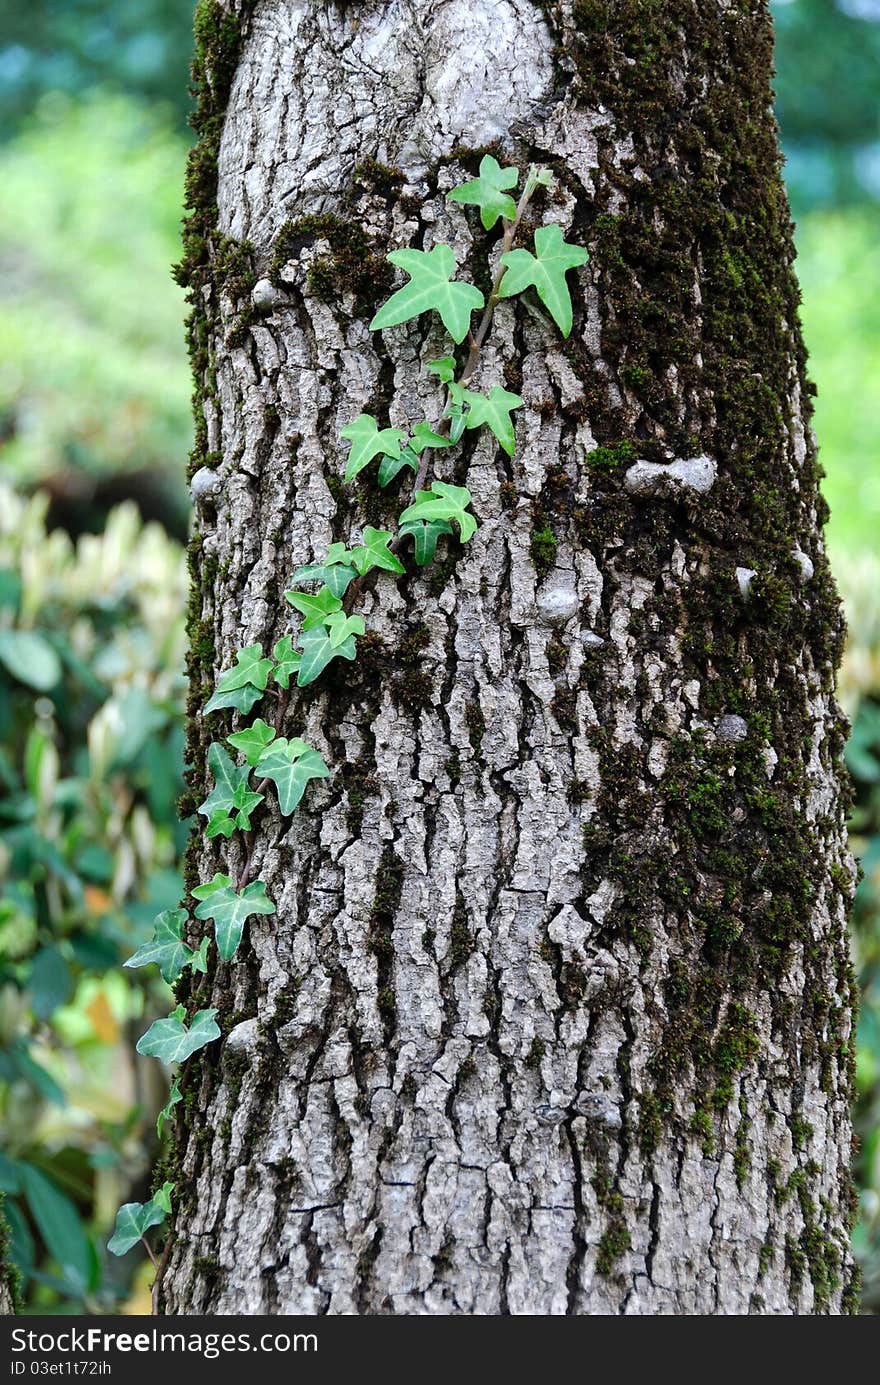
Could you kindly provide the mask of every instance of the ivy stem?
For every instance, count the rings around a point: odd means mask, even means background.
[[[508,267],[502,263],[504,255],[512,248],[523,217],[538,184],[535,168],[531,166],[512,221],[505,221],[505,225],[498,267],[476,334],[470,334],[470,349],[459,384],[463,386],[468,384],[476,371],[481,351],[491,327],[496,307],[501,297],[500,293],[501,283]]]
[[[140,1240],[146,1251],[149,1258],[152,1263],[154,1268],[158,1271],[159,1267],[159,1262],[149,1244],[144,1236],[141,1236]]]
[[[158,1315],[158,1295],[160,1282],[169,1257],[172,1244],[172,1236],[170,1231],[166,1238],[161,1257],[158,1262],[147,1245],[148,1253],[156,1271],[151,1293],[151,1299],[153,1315]]]

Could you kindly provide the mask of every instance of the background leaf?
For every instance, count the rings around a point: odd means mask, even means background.
[[[84,1291],[92,1278],[93,1261],[88,1238],[75,1205],[40,1170],[29,1164],[21,1164],[22,1187],[34,1220],[47,1247],[56,1261]]]
[[[14,678],[41,692],[48,692],[57,685],[61,676],[61,663],[52,645],[40,634],[28,631],[12,630],[0,630],[0,661]]]

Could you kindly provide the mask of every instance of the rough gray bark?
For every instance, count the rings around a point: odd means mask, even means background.
[[[196,481],[196,627],[215,644],[202,691],[245,643],[270,644],[293,626],[282,594],[290,572],[381,513],[375,492],[342,493],[339,428],[365,408],[399,425],[440,415],[441,394],[419,365],[448,347],[436,322],[371,334],[366,323],[384,294],[340,247],[354,226],[374,252],[444,239],[473,267],[492,241],[443,196],[474,164],[463,150],[497,142],[509,160],[551,162],[559,182],[542,213],[592,250],[578,278],[573,346],[564,345],[535,303],[501,305],[477,383],[514,385],[523,396],[514,466],[485,437],[435,464],[441,476],[470,486],[479,533],[442,573],[380,582],[360,607],[376,639],[367,663],[292,703],[288,734],[304,733],[337,772],[289,823],[270,812],[259,825],[254,863],[279,912],[251,920],[240,961],[216,967],[198,1001],[219,1005],[226,1038],[186,1075],[187,1114],[176,1157],[181,1204],[159,1290],[159,1311],[196,1313],[691,1314],[837,1312],[852,1302],[848,1225],[850,989],[844,916],[851,872],[843,831],[833,664],[840,626],[824,563],[813,449],[769,99],[768,20],[762,3],[536,5],[528,0],[407,0],[349,5],[267,0],[247,10],[219,148],[218,236],[197,295],[215,376],[198,376],[207,426]],[[250,277],[223,278],[220,235],[246,243]],[[225,860],[213,847],[194,848],[201,880]],[[355,172],[366,159],[401,170],[390,182]],[[192,728],[197,756],[226,723]],[[638,316],[664,292],[665,319]],[[756,272],[756,241],[767,240],[768,270]]]

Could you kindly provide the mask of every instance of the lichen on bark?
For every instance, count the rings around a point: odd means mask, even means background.
[[[394,508],[394,494],[340,485],[337,431],[364,407],[397,425],[436,413],[440,394],[418,366],[448,347],[433,324],[369,334],[368,283],[357,267],[396,246],[447,239],[477,282],[492,239],[443,196],[489,146],[509,160],[550,164],[557,187],[538,210],[591,252],[579,279],[573,338],[562,344],[536,304],[501,304],[481,377],[523,394],[516,461],[470,436],[442,474],[471,488],[480,534],[428,573],[381,585],[366,598],[367,655],[294,701],[289,734],[306,733],[338,771],[293,825],[270,815],[258,832],[257,861],[279,913],[252,922],[241,964],[216,966],[198,999],[219,1007],[225,1041],[189,1068],[173,1174],[183,1194],[158,1298],[164,1311],[360,1313],[795,1313],[851,1309],[855,1296],[848,1240],[853,987],[844,925],[853,876],[843,828],[842,722],[832,694],[843,628],[820,534],[824,517],[770,89],[772,33],[765,3],[685,0],[324,5],[312,0],[229,7],[199,6],[199,115],[184,277],[192,289],[198,467],[215,466],[220,484],[198,496],[193,553],[191,756],[197,790],[208,733],[198,709],[236,648],[285,633],[285,574]],[[624,483],[632,464],[707,457],[718,473],[705,494],[665,480],[644,494]],[[189,883],[220,865],[214,846],[193,843]],[[468,60],[493,22],[491,81]],[[756,573],[744,597],[736,569]]]

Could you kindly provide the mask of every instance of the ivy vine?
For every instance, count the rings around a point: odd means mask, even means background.
[[[431,478],[432,453],[458,445],[466,430],[488,429],[510,457],[516,448],[513,413],[524,405],[520,396],[496,385],[486,394],[470,389],[499,302],[532,288],[566,338],[572,329],[572,306],[566,273],[588,261],[586,249],[566,242],[558,224],[537,227],[532,250],[515,246],[524,215],[538,187],[552,185],[550,170],[529,167],[518,202],[510,194],[520,184],[521,172],[485,155],[477,177],[450,190],[449,200],[477,208],[486,231],[502,222],[501,246],[488,300],[477,286],[455,278],[454,250],[442,241],[428,251],[400,248],[386,257],[408,277],[371,319],[371,331],[392,327],[435,311],[455,344],[469,343],[460,376],[452,354],[424,365],[446,388],[441,419],[417,421],[408,430],[384,426],[364,412],[339,431],[349,448],[344,475],[347,482],[378,461],[377,482],[384,489],[405,468],[413,473],[412,489],[394,532],[365,526],[356,547],[334,542],[319,562],[297,568],[285,597],[300,618],[298,632],[279,639],[268,656],[259,643],[238,650],[234,665],[221,674],[203,713],[232,708],[247,717],[268,695],[276,699],[271,723],[263,717],[209,747],[208,762],[214,787],[199,809],[207,839],[244,834],[244,860],[237,877],[217,872],[211,881],[194,889],[196,920],[211,920],[217,955],[226,962],[235,958],[249,917],[276,912],[263,881],[252,878],[254,835],[252,819],[272,785],[282,816],[294,813],[311,780],[329,777],[330,771],[320,753],[300,738],[282,735],[292,690],[315,682],[334,659],[355,660],[366,622],[354,609],[360,596],[384,571],[399,576],[407,571],[401,556],[410,549],[417,568],[434,562],[439,537],[456,532],[464,544],[478,531],[469,489]],[[166,1018],[156,1020],[137,1043],[138,1052],[178,1066],[221,1036],[214,1007],[198,1009],[189,1020],[182,1004]],[[191,918],[179,908],[156,917],[153,938],[125,962],[129,968],[157,964],[166,983],[175,982],[187,968],[206,973],[210,938],[194,950],[184,941]],[[109,1250],[122,1255],[141,1239],[154,1260],[145,1232],[163,1223],[171,1210],[172,1184],[166,1182],[148,1203],[129,1203],[120,1208]],[[179,1070],[157,1124],[159,1136],[181,1098]],[[470,322],[475,311],[481,314],[475,331]]]

